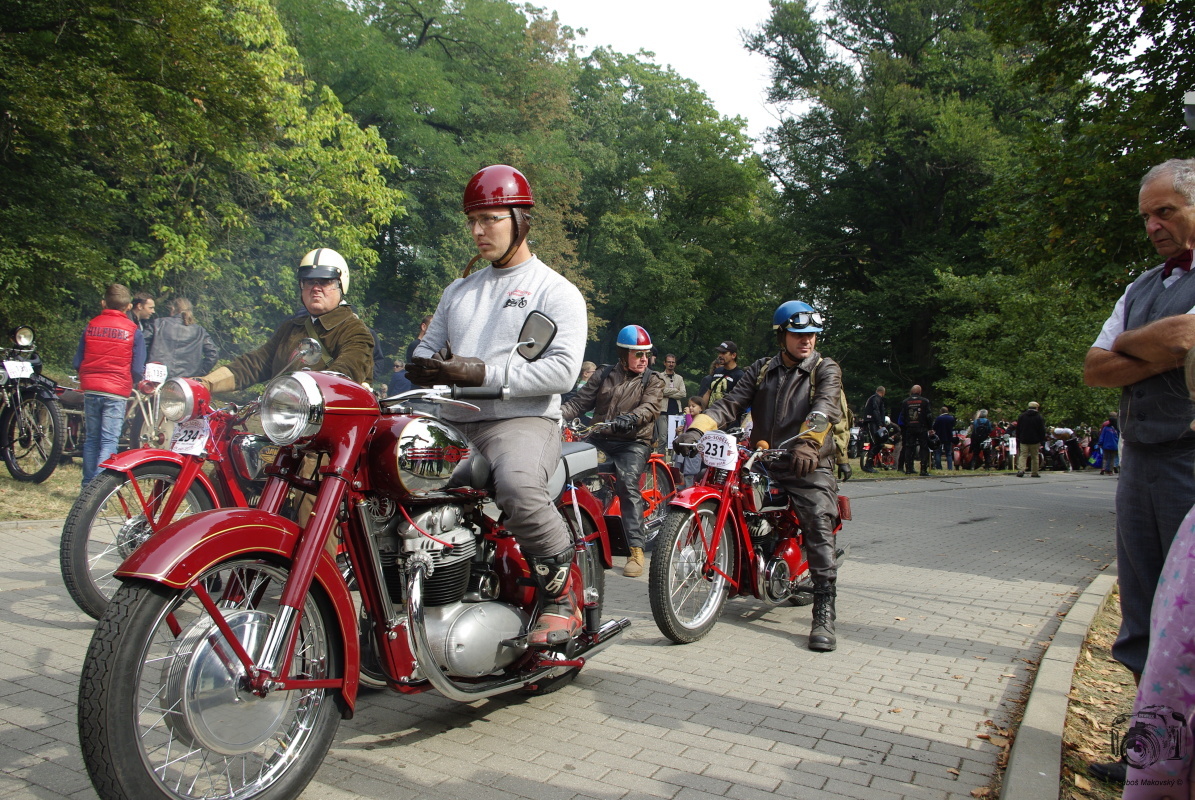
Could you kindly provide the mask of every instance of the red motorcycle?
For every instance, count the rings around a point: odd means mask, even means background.
[[[643,530],[646,548],[652,546],[668,511],[668,504],[675,495],[677,483],[683,483],[683,477],[677,469],[668,464],[661,454],[653,452],[649,454],[644,471],[640,477],[639,486],[644,502]],[[629,549],[622,526],[621,503],[617,493],[617,479],[612,461],[599,463],[597,473],[587,481],[586,487],[602,506],[602,512],[610,537],[614,555],[629,556]],[[568,425],[562,430],[565,442],[580,441],[594,433],[599,433],[609,427],[609,423],[598,423],[589,427]]]
[[[249,433],[246,421],[257,412],[258,403],[212,409],[208,395],[197,381],[184,378],[170,378],[157,394],[164,415],[177,423],[169,449],[146,447],[119,452],[100,464],[101,470],[77,498],[65,522],[60,545],[60,570],[69,595],[85,613],[99,619],[120,582],[114,572],[132,552],[175,520],[194,513],[219,507],[247,507],[255,501],[265,484],[264,464],[271,463],[278,448],[265,437]],[[213,464],[210,474],[203,469]]]
[[[453,426],[433,413],[440,405],[509,397],[508,387],[418,390],[379,402],[366,388],[334,372],[299,372],[272,380],[260,401],[262,427],[279,449],[256,509],[214,509],[176,521],[142,544],[116,573],[123,582],[97,628],[83,665],[79,698],[79,737],[88,771],[100,798],[297,797],[321,765],[341,717],[353,716],[364,642],[391,690],[406,694],[434,690],[465,703],[511,691],[550,692],[571,681],[590,655],[611,644],[631,621],[600,621],[608,541],[596,501],[578,486],[597,461],[592,446],[577,444],[564,454],[555,476],[576,550],[567,588],[583,612],[583,626],[571,640],[553,649],[529,648],[526,639],[540,609],[527,560],[490,505],[485,461]],[[516,350],[529,361],[541,356],[556,326],[533,311]],[[314,495],[314,505],[303,527],[278,513],[291,490]],[[342,571],[325,545],[333,539],[343,542],[351,572]],[[454,484],[454,471],[465,462],[471,483]]]
[[[784,456],[787,450],[769,450],[765,441],[754,452],[726,431],[710,431],[697,444],[706,467],[693,487],[685,490],[672,500],[650,564],[649,597],[654,619],[663,634],[677,644],[698,641],[712,629],[729,596],[750,595],[770,604],[806,605],[812,601],[808,565],[800,522],[786,492],[771,483],[765,465]],[[839,524],[850,519],[849,500],[839,495]],[[836,557],[841,559],[845,551],[836,550]]]

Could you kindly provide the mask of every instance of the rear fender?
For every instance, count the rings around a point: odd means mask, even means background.
[[[115,573],[118,578],[147,580],[177,589],[185,587],[206,569],[232,557],[250,554],[279,557],[289,561],[297,545],[300,529],[294,521],[255,509],[215,509],[188,516],[171,524],[137,548]],[[342,693],[347,709],[346,717],[352,717],[358,685],[360,667],[355,608],[350,593],[331,555],[323,549],[316,569],[315,578],[331,601],[340,629],[343,652],[344,682]]]
[[[570,486],[562,495],[558,506],[562,514],[575,523],[575,516],[579,509],[581,516],[590,520],[596,530],[591,542],[599,550],[601,562],[607,569],[613,566],[610,537],[600,505],[589,491]]]
[[[125,474],[132,481],[134,468],[151,463],[170,463],[182,468],[185,457],[171,450],[148,448],[137,448],[114,454],[99,465],[100,469],[109,469]],[[197,471],[195,479],[203,488],[214,504],[220,504],[220,497],[207,474],[202,469]]]

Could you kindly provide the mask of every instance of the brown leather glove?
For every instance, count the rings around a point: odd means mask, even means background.
[[[704,433],[704,432],[696,428],[689,428],[681,434],[674,438],[673,449],[678,452],[687,457],[691,457],[697,455],[697,445]]]
[[[797,477],[805,477],[817,468],[819,458],[820,444],[810,439],[798,439],[790,449],[791,468]]]
[[[451,347],[447,346],[430,358],[422,357],[414,358],[407,366],[406,375],[414,384],[424,387],[441,385],[475,387],[484,385],[485,377],[485,363],[478,358],[455,356],[451,351]]]

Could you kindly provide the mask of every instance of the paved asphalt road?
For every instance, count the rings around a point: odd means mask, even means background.
[[[573,798],[866,798],[966,798],[995,774],[998,749],[978,735],[1007,722],[1036,660],[1074,598],[1113,557],[1113,492],[1116,479],[1087,474],[1048,474],[1038,481],[1004,476],[847,483],[856,518],[842,534],[852,552],[839,577],[838,651],[817,655],[804,648],[811,609],[732,600],[711,635],[691,646],[670,645],[651,620],[644,579],[625,579],[617,568],[608,573],[607,615],[630,616],[635,624],[622,641],[594,658],[573,685],[542,698],[503,697],[464,706],[433,695],[365,694],[354,719],[341,724],[335,746],[303,798],[524,798],[562,800]],[[74,713],[78,672],[94,623],[73,606],[61,584],[56,561],[60,522],[0,523],[0,551],[9,555],[0,572],[0,798],[95,798],[79,756]]]

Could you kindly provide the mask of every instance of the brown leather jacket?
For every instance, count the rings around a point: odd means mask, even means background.
[[[601,367],[571,400],[564,404],[561,411],[564,420],[569,421],[593,409],[595,422],[609,421],[624,413],[634,413],[640,424],[634,432],[623,434],[607,433],[602,435],[612,440],[630,441],[635,440],[650,444],[654,438],[656,420],[663,406],[664,381],[658,373],[651,372],[645,383],[642,375],[629,373],[620,362],[610,369],[604,380],[595,380],[606,367]]]
[[[331,361],[314,369],[342,372],[357,383],[371,381],[373,373],[373,337],[367,326],[355,315],[349,306],[342,305],[316,318],[312,324],[318,339]],[[284,370],[299,342],[308,336],[306,322],[310,316],[305,312],[282,323],[268,342],[255,350],[240,356],[227,365],[235,377],[238,389],[271,380]]]
[[[820,466],[832,467],[835,460],[835,447],[832,435],[828,432],[821,434],[800,430],[810,413],[816,410],[824,413],[832,425],[840,420],[839,397],[841,386],[841,370],[836,362],[814,351],[808,358],[791,368],[785,366],[780,355],[762,358],[750,365],[743,376],[726,396],[714,403],[704,415],[720,426],[735,422],[749,407],[752,413],[751,445],[763,440],[776,448],[798,434],[820,442]],[[816,366],[812,398],[810,391],[810,374]]]

